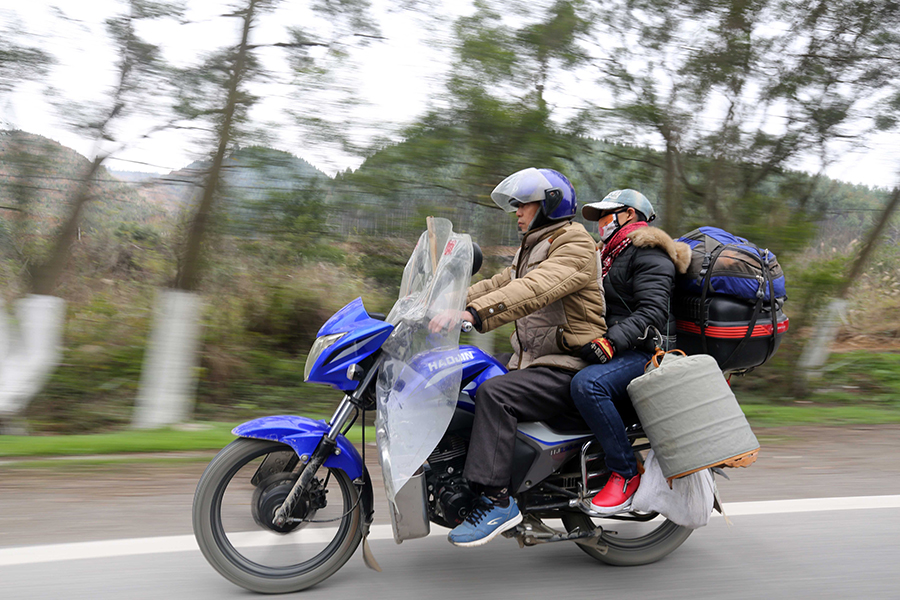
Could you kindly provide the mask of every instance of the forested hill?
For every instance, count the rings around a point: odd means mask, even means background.
[[[482,156],[464,144],[457,145],[446,143],[454,137],[453,131],[423,131],[401,143],[382,148],[370,156],[356,171],[337,177],[352,194],[355,206],[372,207],[369,222],[387,221],[387,227],[376,227],[380,231],[391,228],[401,217],[413,221],[425,211],[448,216],[486,243],[515,243],[515,233],[504,219],[498,219],[488,192],[504,175],[528,166],[556,168],[567,175],[574,184],[580,204],[598,201],[613,189],[636,188],[649,197],[662,217],[667,214],[665,156],[651,149],[593,139],[559,135],[554,139],[556,154],[545,163],[530,163],[502,157]],[[681,178],[675,182],[678,217],[666,223],[665,217],[654,223],[680,235],[700,225],[716,225],[778,249],[789,243],[795,251],[808,243],[817,226],[860,228],[885,205],[888,192],[797,171],[774,169],[753,182],[758,165],[712,164],[706,156],[679,156]]]
[[[67,201],[76,190],[89,167],[89,161],[74,150],[41,136],[20,131],[0,132],[0,204],[8,207],[38,212],[46,223],[58,224]],[[102,214],[115,214],[117,219],[140,222],[154,219],[164,212],[177,212],[189,204],[201,185],[209,164],[205,161],[196,161],[183,168],[164,175],[102,169],[96,196]],[[260,147],[236,149],[227,159],[222,189],[227,204],[233,208],[244,203],[262,201],[270,192],[307,190],[312,186],[328,186],[330,178],[307,162],[286,152]],[[29,206],[19,207],[20,202]]]
[[[222,188],[225,203],[234,209],[247,202],[256,202],[264,200],[268,194],[279,191],[301,191],[312,185],[327,185],[331,178],[306,161],[289,153],[268,148],[254,146],[236,149],[226,158]],[[143,182],[142,192],[148,199],[171,210],[180,208],[191,202],[201,187],[210,165],[207,160],[198,160],[183,168]]]
[[[20,131],[0,131],[0,204],[12,210],[0,211],[0,220],[9,222],[13,214],[29,214],[30,235],[39,236],[50,234],[67,213],[68,203],[77,192],[91,164],[87,159],[73,150],[44,137]],[[114,177],[102,167],[90,190],[93,200],[86,209],[82,229],[87,230],[101,223],[120,222],[155,222],[163,216],[163,211],[142,195],[136,187]]]
[[[461,230],[470,232],[486,243],[515,243],[515,232],[507,219],[498,219],[487,193],[500,175],[475,186],[465,145],[447,150],[439,136],[426,133],[372,153],[358,169],[332,179],[306,161],[287,152],[257,146],[236,149],[226,158],[220,206],[233,230],[257,230],[261,219],[276,220],[319,209],[307,203],[329,204],[328,222],[342,231],[369,231],[382,235],[404,235],[408,228],[415,229],[422,214],[440,214],[453,218]],[[0,134],[0,205],[39,213],[35,234],[49,234],[48,226],[60,223],[66,201],[75,190],[90,163],[75,151],[40,136],[17,131]],[[717,224],[755,235],[765,235],[766,228],[745,219],[746,215],[767,215],[769,205],[806,203],[801,210],[811,223],[850,223],[858,225],[885,203],[884,191],[789,171],[775,174],[753,188],[745,197],[735,196]],[[588,139],[571,138],[552,165],[572,178],[582,203],[600,200],[610,190],[627,187],[639,189],[664,213],[662,156],[649,149]],[[86,229],[101,217],[120,222],[150,222],[185,209],[197,194],[209,165],[207,161],[198,161],[165,175],[102,171],[96,188],[97,200],[87,212]],[[708,214],[709,199],[684,185],[682,219],[675,233],[683,232],[700,223],[711,224]],[[687,173],[707,168],[702,157],[684,157]],[[11,210],[0,216],[9,219]]]

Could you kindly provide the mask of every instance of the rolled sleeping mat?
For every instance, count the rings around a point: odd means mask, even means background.
[[[686,356],[676,351],[665,354],[659,362],[662,351],[655,356],[644,375],[632,380],[627,389],[643,428],[658,459],[663,474],[669,481],[711,467],[726,466],[730,467],[747,466],[755,462],[759,449],[759,444],[714,357],[703,354]]]

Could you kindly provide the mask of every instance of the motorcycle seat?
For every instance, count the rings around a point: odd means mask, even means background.
[[[544,421],[543,422],[553,433],[565,435],[591,435],[591,430],[582,418],[580,414],[561,414]]]
[[[554,433],[562,435],[582,435],[587,436],[592,434],[591,430],[580,415],[576,414],[563,414],[544,421],[543,424]],[[633,423],[626,425],[626,434],[630,440],[645,437],[641,423],[635,420]]]

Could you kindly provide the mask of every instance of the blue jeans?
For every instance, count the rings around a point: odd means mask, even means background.
[[[635,476],[638,472],[637,463],[626,434],[625,425],[619,412],[634,414],[630,399],[627,394],[627,385],[635,378],[643,374],[645,365],[652,355],[646,352],[633,350],[617,354],[608,363],[590,365],[576,374],[571,382],[571,395],[575,405],[601,445],[606,456],[607,468],[627,479]]]

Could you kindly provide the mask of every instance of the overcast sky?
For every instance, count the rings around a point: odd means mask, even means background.
[[[424,111],[430,98],[438,94],[451,57],[446,44],[447,30],[423,28],[410,12],[389,12],[390,0],[375,0],[375,10],[384,38],[355,55],[356,73],[340,80],[343,85],[356,89],[366,103],[343,115],[337,106],[327,107],[328,97],[319,96],[312,104],[318,110],[355,123],[356,141],[362,142],[376,135],[389,135]],[[6,23],[20,22],[24,30],[37,34],[26,42],[53,52],[59,62],[49,79],[63,98],[89,102],[104,95],[113,83],[114,52],[105,40],[102,19],[122,10],[117,0],[30,0],[13,8],[0,9],[0,18]],[[141,30],[150,41],[162,44],[167,59],[182,66],[195,62],[204,53],[237,40],[237,20],[217,17],[228,3],[217,0],[190,0],[189,25],[164,22]],[[254,120],[267,125],[271,145],[305,158],[330,174],[359,164],[362,159],[320,142],[311,143],[290,127],[282,109],[299,104],[290,97],[286,87],[268,86],[264,91],[267,99],[254,111]],[[21,85],[11,100],[0,100],[0,120],[51,138],[89,157],[95,151],[91,142],[70,131],[45,99],[37,83]],[[895,133],[875,137],[867,147],[844,151],[843,159],[826,171],[833,178],[875,186],[890,187],[897,185],[900,139]],[[161,171],[182,168],[201,154],[193,133],[171,132],[157,135],[117,154],[122,160],[109,162],[111,169]],[[285,24],[303,24],[306,28],[315,21],[303,2],[285,2],[279,13],[263,20],[256,40],[283,41]],[[581,80],[568,83],[582,94],[591,89],[592,100],[604,99],[605,90]],[[548,95],[548,100],[563,110],[567,102],[564,87]],[[286,64],[272,58],[266,65],[286,78]],[[67,23],[53,16],[54,4],[76,21]],[[131,122],[130,135],[140,134],[147,123]],[[795,167],[816,171],[815,156]],[[465,11],[468,3],[459,3],[456,10]]]
[[[372,42],[349,63],[356,68],[339,82],[355,91],[365,101],[344,118],[359,123],[357,141],[392,133],[425,110],[429,96],[437,94],[446,68],[441,48],[424,43],[424,33],[409,13],[392,13],[376,8],[384,40]],[[114,51],[105,39],[102,22],[110,15],[121,11],[121,4],[115,0],[92,0],[88,3],[63,0],[32,0],[13,9],[0,9],[0,18],[7,23],[21,22],[21,29],[35,34],[21,42],[50,51],[58,61],[49,79],[61,98],[84,102],[103,97],[114,83]],[[182,67],[197,62],[203,54],[238,40],[237,19],[219,18],[229,3],[216,0],[190,0],[189,25],[163,20],[140,30],[146,39],[162,46],[166,59]],[[265,97],[253,112],[254,121],[270,124],[271,144],[305,158],[330,173],[360,164],[361,159],[320,143],[309,144],[288,126],[291,120],[282,113],[287,106],[298,107],[287,86],[270,85],[256,90]],[[11,99],[0,99],[0,121],[49,137],[89,157],[94,152],[93,143],[68,129],[35,82],[20,85]],[[118,169],[165,171],[182,167],[196,158],[200,149],[192,141],[192,133],[160,133],[115,155],[132,163],[110,160],[110,167]],[[253,40],[268,42],[287,41],[284,24],[302,24],[308,28],[314,21],[302,3],[289,2],[277,14],[264,16]],[[267,52],[266,65],[280,80],[289,77],[283,51]],[[64,22],[53,15],[53,5],[57,5],[74,21]],[[314,109],[339,115],[340,107],[315,104]],[[132,134],[142,133],[141,124],[132,123]],[[328,98],[316,97],[317,102],[328,102]],[[385,5],[388,0],[377,0],[375,4]]]

